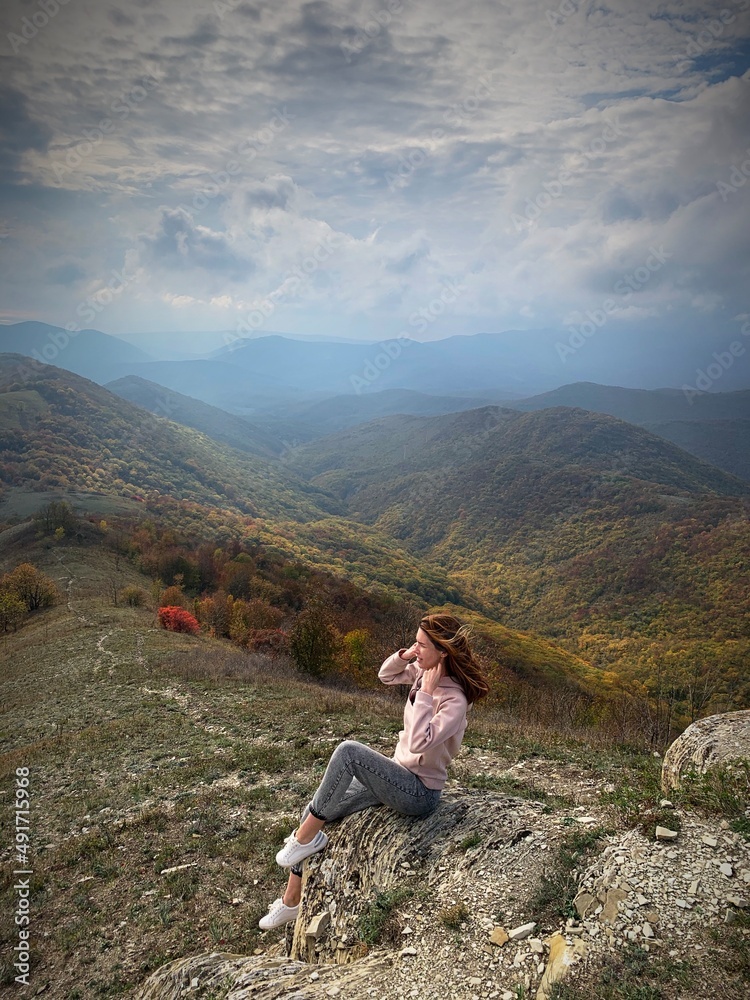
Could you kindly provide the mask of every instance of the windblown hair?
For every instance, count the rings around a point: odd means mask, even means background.
[[[461,685],[470,704],[475,702],[486,696],[489,691],[489,684],[485,672],[474,656],[469,644],[470,629],[467,625],[463,625],[452,615],[445,613],[427,614],[420,622],[420,627],[439,650],[446,653],[446,673]]]

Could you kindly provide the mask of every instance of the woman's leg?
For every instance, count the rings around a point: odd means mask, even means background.
[[[289,876],[286,888],[282,896],[282,900],[285,905],[291,907],[296,907],[300,902],[301,896],[302,874],[302,864],[292,866]]]
[[[440,792],[426,788],[419,779],[405,768],[363,744],[347,740],[334,751],[323,779],[311,803],[304,810],[295,836],[300,843],[309,843],[328,821],[335,820],[373,806],[387,805],[407,815],[428,815],[439,803]],[[301,896],[302,868],[300,864],[291,868],[286,889],[282,898],[286,906],[298,906]],[[326,803],[325,820],[313,814],[311,807],[317,811],[316,802]]]
[[[343,741],[334,751],[320,785],[314,796],[307,815],[300,827],[298,835],[305,835],[322,828],[322,824],[378,803],[386,805],[405,815],[419,816],[428,814],[435,809],[441,792],[427,788],[415,774],[393,760],[363,744],[353,741]]]
[[[353,741],[345,741],[336,748],[313,800],[304,810],[295,837],[299,844],[308,844],[328,821],[338,819],[374,805],[387,805],[406,815],[426,816],[437,807],[441,791],[429,789],[411,772],[394,761],[364,745]],[[302,868],[301,864],[291,867],[286,888],[281,898],[283,905],[293,909],[299,905],[301,897]],[[284,920],[294,919],[294,915],[286,912]]]
[[[377,796],[354,777],[350,783],[345,795],[337,810],[335,815],[327,816],[325,821],[315,818],[310,811],[310,804],[304,808],[296,834],[300,843],[308,843],[323,826],[327,822],[332,819],[340,819],[346,816],[373,806],[378,806],[383,804]]]

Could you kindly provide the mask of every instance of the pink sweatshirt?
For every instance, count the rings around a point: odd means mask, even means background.
[[[445,676],[431,696],[420,689],[416,694],[413,705],[407,697],[404,712],[404,723],[393,759],[417,775],[429,789],[442,789],[446,782],[448,765],[459,750],[467,724],[468,702],[461,685],[452,678]],[[384,684],[411,684],[424,673],[415,663],[409,663],[400,657],[402,650],[386,658],[379,671],[379,677]]]

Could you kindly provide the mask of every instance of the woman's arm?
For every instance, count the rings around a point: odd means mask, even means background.
[[[409,662],[411,649],[401,649],[386,659],[381,666],[378,675],[380,680],[386,684],[407,684],[411,685],[417,676],[418,670],[416,663]]]

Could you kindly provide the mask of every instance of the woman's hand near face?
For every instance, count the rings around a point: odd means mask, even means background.
[[[432,696],[441,680],[445,675],[445,669],[442,659],[436,667],[426,670],[422,675],[421,690]]]
[[[416,642],[401,654],[401,658],[406,661],[407,660],[411,660],[415,658],[418,650],[417,644]]]

